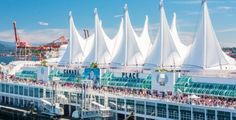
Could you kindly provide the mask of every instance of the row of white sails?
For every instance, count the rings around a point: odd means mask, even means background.
[[[203,0],[202,7],[202,16],[199,27],[194,40],[192,44],[188,45],[183,44],[180,39],[176,27],[176,13],[174,15],[171,28],[169,27],[165,12],[163,5],[163,1],[161,0],[160,5],[160,22],[159,31],[155,40],[152,42],[149,35],[148,20],[147,15],[144,25],[144,27],[140,35],[137,34],[132,26],[128,11],[127,4],[124,8],[124,13],[120,23],[119,29],[116,35],[112,38],[108,37],[102,26],[102,22],[99,18],[97,9],[94,10],[95,22],[95,33],[86,39],[81,36],[75,26],[73,19],[72,14],[69,15],[70,31],[70,40],[64,54],[60,59],[59,64],[67,65],[70,64],[74,64],[82,66],[88,66],[92,63],[96,63],[100,66],[119,67],[131,67],[154,68],[158,67],[163,68],[196,69],[234,69],[235,61],[223,52],[218,41],[211,23],[206,0]]]

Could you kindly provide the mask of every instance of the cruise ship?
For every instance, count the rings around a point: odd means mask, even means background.
[[[11,109],[24,112],[24,114],[38,114],[48,116],[52,118],[61,117],[72,119],[97,120],[184,120],[236,120],[236,61],[223,52],[219,43],[211,22],[207,4],[207,0],[203,0],[201,6],[201,15],[199,24],[194,41],[188,45],[183,44],[180,39],[176,27],[176,14],[174,13],[172,24],[173,25],[169,26],[165,13],[163,1],[161,0],[159,8],[160,20],[159,30],[155,40],[151,40],[148,31],[148,17],[146,17],[143,30],[141,34],[137,34],[132,26],[128,11],[128,6],[125,5],[118,32],[113,38],[108,37],[102,26],[102,22],[99,17],[97,8],[94,10],[95,24],[94,34],[86,38],[82,37],[75,26],[73,21],[72,12],[69,13],[69,35],[70,37],[68,45],[62,46],[58,58],[50,58],[43,61],[14,61],[6,65],[0,66],[1,70],[0,93],[0,109]]]

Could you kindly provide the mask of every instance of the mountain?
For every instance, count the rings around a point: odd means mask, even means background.
[[[15,43],[13,42],[0,41],[0,51],[14,51],[15,49]]]

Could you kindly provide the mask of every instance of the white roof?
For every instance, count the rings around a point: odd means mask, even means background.
[[[176,47],[181,55],[183,59],[181,60],[184,60],[190,49],[191,45],[192,44],[188,45],[183,44],[183,43],[180,39],[177,29],[176,20],[176,13],[173,13],[173,18],[171,27],[171,31],[170,29],[175,45],[176,45]]]
[[[200,25],[196,34],[191,50],[186,59],[184,65],[185,68],[198,69],[235,69],[235,60],[234,60],[225,54],[222,50],[217,38],[211,22],[208,9],[206,0],[203,0],[202,9],[202,15],[200,23]]]
[[[168,23],[163,5],[163,1],[161,0],[160,5],[160,25],[158,34],[155,40],[152,45],[148,31],[148,16],[146,18],[143,30],[138,36],[133,27],[129,16],[127,4],[124,9],[124,14],[120,24],[119,30],[113,39],[109,38],[103,29],[101,20],[100,20],[96,10],[95,11],[95,35],[91,35],[89,38],[85,39],[81,37],[76,28],[71,14],[69,19],[70,25],[70,40],[68,45],[59,63],[62,64],[82,64],[88,67],[92,62],[97,63],[100,65],[106,65],[110,64],[111,67],[116,67],[129,66],[130,68],[134,67],[138,68],[139,67],[151,68],[155,67],[168,68],[180,68],[184,69],[188,68],[199,69],[235,69],[235,61],[224,53],[221,48],[212,25],[207,6],[206,0],[203,0],[203,8],[201,22],[194,41],[191,45],[188,46],[183,44],[179,37],[178,32],[176,28],[176,16],[174,13],[171,30]]]
[[[114,53],[114,55],[112,61],[112,66],[117,65],[127,66],[131,66],[142,65],[143,64],[148,52],[148,48],[150,48],[151,44],[151,42],[148,31],[148,17],[146,17],[146,18],[143,30],[140,36],[138,36],[134,30],[133,26],[132,26],[128,12],[128,8],[127,5],[125,5],[124,10],[124,21],[125,19],[124,26],[124,34],[121,35],[124,35],[120,41],[118,41],[118,46]]]
[[[74,24],[73,18],[71,12],[70,13],[69,17],[70,31],[70,38],[69,43],[64,54],[59,63],[60,64],[70,64],[79,63],[83,62],[83,59],[85,55],[84,52],[84,47],[86,43],[86,40],[83,38],[81,36],[78,32]]]
[[[119,44],[120,40],[121,42],[123,38],[123,19],[121,22],[119,30],[113,39],[109,38],[105,32],[104,31],[101,20],[99,18],[97,11],[97,9],[95,9],[95,38],[92,40],[91,40],[89,44],[92,44],[91,50],[89,50],[88,55],[87,55],[85,60],[84,63],[86,63],[90,65],[93,62],[95,62],[99,64],[100,65],[106,65],[110,63],[112,59],[113,55],[113,53],[117,53],[118,51],[117,46],[116,48],[118,42],[118,46]]]
[[[151,50],[145,62],[145,67],[168,67],[168,68],[172,66],[179,66],[182,64],[183,58],[180,53],[181,52],[177,47],[176,43],[173,38],[168,24],[165,12],[163,5],[163,3],[161,0],[160,7],[160,27],[159,32],[157,36],[157,39],[155,40]]]

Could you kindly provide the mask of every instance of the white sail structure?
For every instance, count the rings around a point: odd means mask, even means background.
[[[181,63],[183,63],[189,53],[192,44],[187,45],[183,44],[183,43],[180,38],[177,30],[177,25],[176,14],[174,11],[173,16],[173,18],[171,26],[171,33],[175,44],[177,49],[178,49],[179,53],[180,54],[182,59],[181,58]]]
[[[123,39],[123,19],[121,22],[120,27],[117,34],[116,35],[113,39],[109,38],[105,32],[104,31],[101,20],[99,18],[97,11],[97,9],[94,10],[95,18],[95,36],[93,40],[91,38],[90,42],[89,40],[90,48],[92,48],[87,50],[89,51],[84,62],[84,65],[89,65],[94,62],[101,66],[107,65],[111,62],[113,55],[116,51],[116,49],[117,43]]]
[[[145,62],[145,63],[144,67],[147,68],[157,67],[164,68],[177,67],[181,66],[184,58],[181,56],[181,52],[177,47],[170,31],[165,12],[163,5],[163,1],[161,1],[160,4],[160,27],[159,32],[150,52]]]
[[[180,39],[177,29],[176,18],[176,13],[173,13],[173,18],[171,28],[171,33],[175,44],[182,58],[185,58],[187,55],[190,49],[191,45],[192,44],[188,45],[183,44],[183,43]]]
[[[134,66],[138,65],[143,64],[142,61],[143,61],[142,58],[143,56],[140,48],[138,44],[138,39],[139,39],[132,26],[129,15],[128,10],[128,8],[126,4],[124,10],[125,14],[124,12],[125,26],[125,37],[127,45],[126,58],[126,65],[129,66]]]
[[[119,42],[118,40],[118,46],[114,53],[114,57],[113,57],[111,66],[115,65],[114,64],[122,66],[139,66],[143,65],[146,55],[147,57],[148,49],[151,44],[151,42],[148,31],[148,17],[146,17],[144,28],[140,36],[137,35],[133,28],[129,17],[127,4],[126,6],[125,4],[124,11],[124,33],[123,40],[122,38]]]
[[[148,54],[148,51],[149,53],[151,46],[152,48],[152,44],[149,34],[149,29],[148,25],[149,19],[147,15],[145,21],[145,22],[142,33],[141,34],[139,38],[138,37],[138,42],[137,42],[139,46],[140,50],[142,54],[142,64],[144,64],[144,62]]]
[[[96,35],[97,41],[96,39],[97,43],[97,61],[95,61],[99,64],[103,65],[107,65],[111,62],[112,56],[113,51],[114,53],[114,47],[117,45],[115,45],[117,41],[121,41],[119,40],[123,39],[123,20],[122,18],[121,23],[119,29],[117,33],[113,39],[109,38],[105,32],[104,31],[103,26],[102,28],[102,24],[101,20],[99,23],[99,18],[97,14],[95,17],[95,19],[96,23],[95,23],[97,27],[95,27],[97,32],[96,31],[97,37]]]
[[[208,9],[207,2],[206,0],[203,0],[202,5],[202,15],[200,25],[196,34],[193,45],[192,46],[191,51],[185,61],[184,66],[185,68],[198,69],[213,69],[218,70],[225,69],[223,70],[230,69],[234,69],[235,65],[235,61],[224,53],[222,50],[217,38],[211,22]]]
[[[111,50],[112,56],[111,62],[110,66],[113,67],[117,67],[125,64],[125,60],[126,44],[126,40],[124,38],[124,22],[122,17],[118,33],[117,34],[113,39],[112,42],[113,40],[113,44],[109,45],[110,48],[108,49]]]
[[[74,24],[73,17],[72,18],[72,14],[70,11],[69,16],[70,32],[70,37],[69,42],[64,54],[61,59],[59,63],[60,64],[78,64],[82,62],[83,62],[84,56],[84,47],[86,43],[86,41],[81,37],[76,28]]]
[[[105,35],[101,26],[101,22],[100,22],[99,18],[96,7],[94,11],[95,19],[95,37],[92,43],[91,42],[92,46],[91,49],[87,56],[86,57],[85,61],[84,62],[85,64],[90,65],[92,63],[104,64],[108,63],[110,58],[111,58],[111,55],[109,51],[106,43],[106,39],[108,39],[106,35]]]

